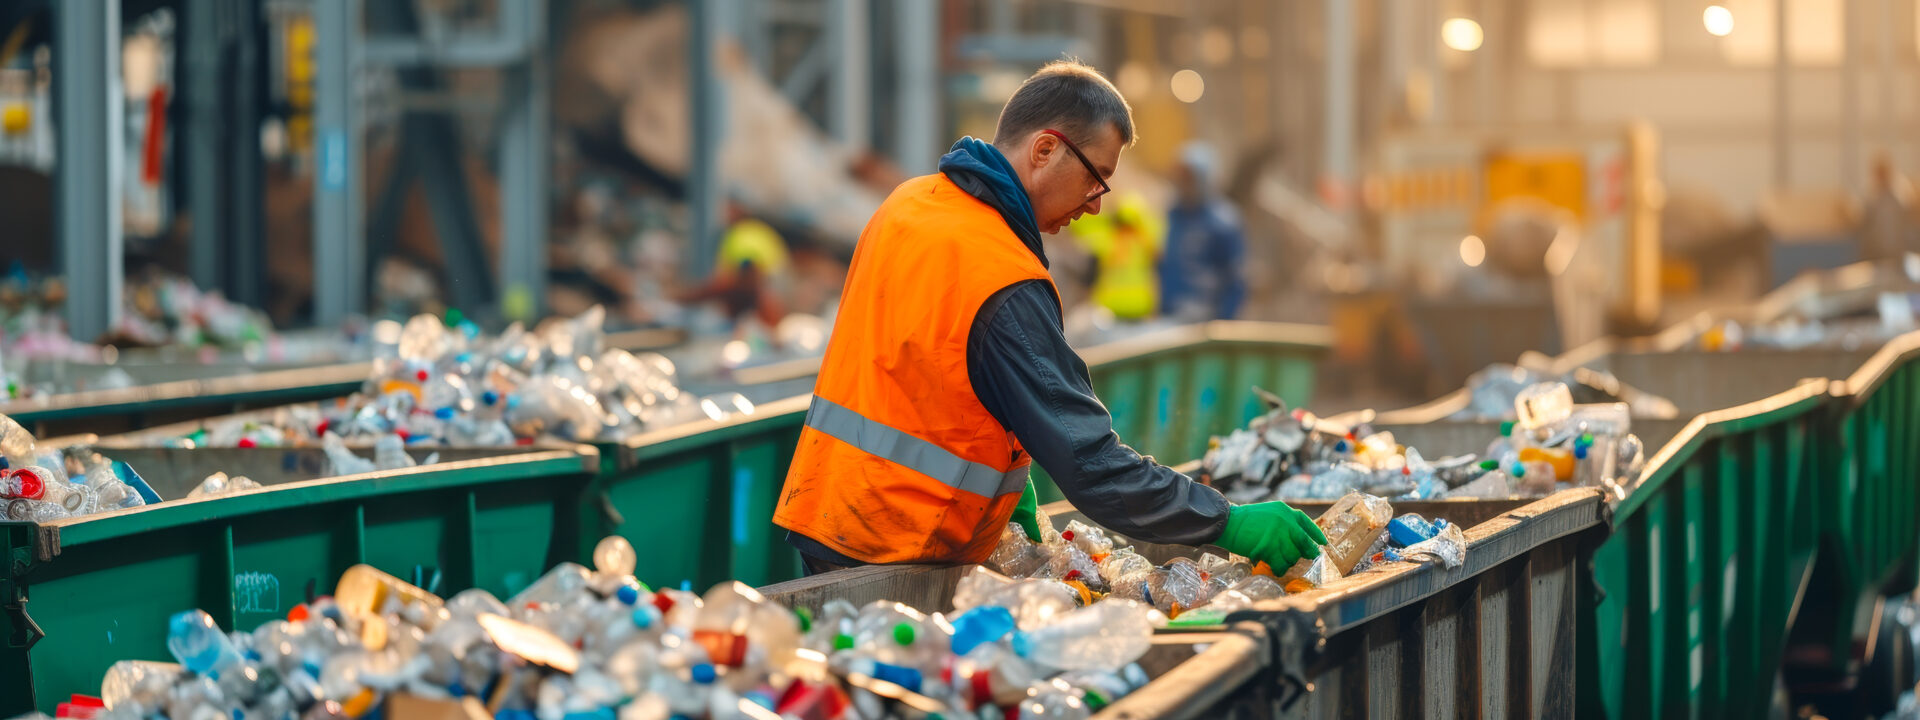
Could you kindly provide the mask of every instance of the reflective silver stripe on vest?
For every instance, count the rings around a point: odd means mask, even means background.
[[[1004,473],[987,465],[971,462],[931,443],[869,418],[838,404],[816,396],[812,399],[806,419],[806,426],[847,443],[869,454],[886,459],[928,476],[956,489],[991,498],[1023,491],[1028,477],[1028,467],[1024,465]]]

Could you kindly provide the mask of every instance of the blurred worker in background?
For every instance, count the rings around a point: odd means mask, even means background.
[[[682,302],[690,304],[718,301],[726,318],[734,324],[734,340],[746,339],[749,320],[756,319],[763,325],[770,343],[778,347],[778,335],[774,331],[785,314],[776,284],[791,262],[783,239],[770,225],[748,215],[737,202],[729,206],[730,225],[722,237],[715,266],[715,275],[708,284],[682,297]]]
[[[1029,462],[1038,461],[1078,509],[1099,524],[1142,542],[1213,544],[1282,569],[1317,552],[1325,537],[1307,515],[1278,502],[1233,506],[1217,491],[1138,454],[1120,441],[1092,388],[1085,364],[1066,343],[1059,298],[1050,278],[1040,234],[1056,232],[1082,215],[1097,215],[1122,151],[1135,139],[1131,109],[1111,83],[1088,66],[1066,60],[1045,66],[1015,91],[1000,115],[994,143],[963,137],[939,163],[939,173],[909,180],[896,189],[869,221],[859,240],[799,444],[774,515],[813,572],[871,563],[978,563],[987,559],[1012,520],[1034,541],[1040,538]]]
[[[1094,259],[1095,276],[1091,293],[1093,302],[1111,311],[1116,318],[1124,320],[1142,320],[1155,315],[1159,292],[1155,274],[1161,250],[1162,230],[1143,196],[1130,192],[1122,195],[1111,212],[1084,217],[1073,224],[1071,229]]]
[[[1887,153],[1882,152],[1875,157],[1873,169],[1873,186],[1863,204],[1859,237],[1861,255],[1863,260],[1879,260],[1897,257],[1908,252],[1920,251],[1913,214],[1912,185],[1893,168],[1891,159]]]
[[[1245,251],[1243,229],[1236,209],[1214,188],[1215,160],[1211,147],[1195,141],[1184,147],[1174,174],[1178,192],[1178,202],[1169,214],[1166,248],[1160,263],[1161,312],[1185,322],[1235,318],[1246,295],[1246,284],[1241,274]]]

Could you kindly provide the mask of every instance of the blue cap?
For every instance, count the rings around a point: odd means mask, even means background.
[[[627,605],[633,605],[637,602],[639,595],[638,589],[629,585],[623,585],[616,589],[615,596],[620,602]]]
[[[684,592],[691,592],[692,587],[690,579],[683,579],[680,584],[680,590]]]
[[[490,406],[495,405],[500,400],[499,395],[496,391],[490,390],[486,390],[481,394],[481,399],[484,404]]]
[[[435,409],[434,413],[435,417],[444,420],[449,420],[453,418],[455,413],[454,408],[450,406],[446,406]]]
[[[715,681],[717,674],[715,667],[709,663],[700,663],[691,667],[691,675],[694,682],[698,684],[710,684]]]
[[[1023,658],[1028,657],[1032,650],[1032,642],[1030,637],[1025,631],[1016,631],[1012,633],[1011,642],[1011,647],[1017,655]]]
[[[650,627],[659,620],[659,610],[651,605],[637,607],[631,614],[632,621],[640,629],[646,629]]]
[[[1589,454],[1589,446],[1580,445],[1576,445],[1573,454],[1576,460],[1586,460]]]

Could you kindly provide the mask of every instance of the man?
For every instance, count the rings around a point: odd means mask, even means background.
[[[1213,189],[1215,162],[1211,148],[1196,141],[1183,148],[1175,179],[1179,190],[1178,202],[1169,215],[1166,249],[1160,264],[1162,311],[1171,317],[1191,321],[1234,318],[1245,296],[1245,283],[1240,273],[1244,257],[1244,239],[1236,210]]]
[[[1093,394],[1086,367],[1063,338],[1061,304],[1049,277],[1040,234],[1056,232],[1083,214],[1097,214],[1122,150],[1135,139],[1130,109],[1116,89],[1093,69],[1075,62],[1055,62],[1028,79],[1003,108],[993,144],[963,137],[940,162],[938,174],[909,180],[896,189],[867,224],[856,249],[812,404],[774,518],[804,557],[809,572],[875,563],[976,563],[987,559],[1010,519],[1037,540],[1034,490],[1028,474],[1031,453],[1077,508],[1102,525],[1144,542],[1213,544],[1283,569],[1326,541],[1307,515],[1278,502],[1231,506],[1218,492],[1137,454],[1114,435],[1109,415]]]

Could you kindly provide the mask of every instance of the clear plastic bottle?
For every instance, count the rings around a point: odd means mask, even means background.
[[[747,585],[736,581],[717,585],[702,596],[702,606],[693,624],[692,639],[704,646],[711,661],[719,666],[760,668],[782,666],[799,646],[801,632],[797,616],[785,608],[771,602]]]
[[[1017,655],[1037,664],[1061,670],[1117,670],[1138,660],[1150,647],[1155,615],[1152,606],[1125,600],[1110,600],[1070,612],[1035,630],[1016,633],[1011,643]]]

